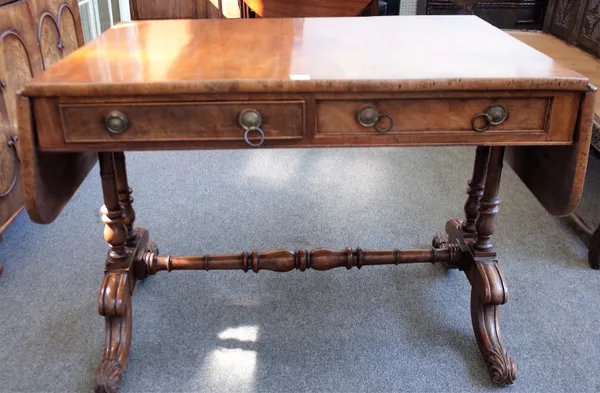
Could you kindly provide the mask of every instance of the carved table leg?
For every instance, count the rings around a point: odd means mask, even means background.
[[[105,317],[106,329],[105,346],[103,360],[97,371],[95,391],[99,393],[113,393],[119,391],[122,375],[126,366],[131,340],[131,292],[132,288],[129,265],[130,257],[130,250],[126,247],[127,235],[127,230],[118,196],[117,189],[114,157],[114,153],[100,153],[99,157],[103,191],[105,203],[102,208],[102,220],[105,224],[104,237],[110,248],[107,257],[105,275],[101,286],[98,304],[99,313]]]
[[[493,147],[490,151],[484,194],[480,202],[478,214],[475,224],[477,234],[474,246],[475,250],[485,252],[491,252],[493,249],[492,237],[495,229],[495,220],[499,210],[500,200],[498,196],[502,170],[504,153],[504,147]]]
[[[475,233],[475,222],[478,215],[478,212],[480,200],[483,194],[485,177],[487,169],[487,162],[489,158],[490,146],[478,146],[476,149],[476,154],[472,177],[468,184],[467,195],[468,193],[468,198],[464,206],[465,218],[462,224],[462,228],[464,232],[471,233]]]
[[[471,180],[468,181],[467,193],[468,197],[464,205],[465,220],[452,220],[448,221],[445,234],[436,234],[431,242],[434,249],[442,249],[454,244],[460,246],[465,252],[469,249],[461,243],[467,239],[473,239],[475,236],[475,223],[479,212],[480,200],[483,195],[484,185],[489,157],[490,146],[477,146],[476,153]],[[459,268],[464,271],[465,265],[463,260],[463,264],[446,264],[446,268]]]
[[[500,202],[498,196],[504,152],[504,147],[478,147],[472,178],[469,182],[468,197],[465,207],[466,220],[449,220],[446,225],[448,240],[440,241],[434,238],[434,247],[439,248],[458,247],[462,252],[463,258],[452,266],[464,270],[472,287],[471,300],[471,313],[474,332],[480,350],[488,366],[493,382],[497,384],[511,384],[515,381],[517,369],[515,364],[504,345],[499,326],[499,306],[508,301],[508,292],[493,249],[492,236],[494,232],[494,225]]]
[[[115,269],[114,271],[108,270],[105,275],[101,288],[98,306],[100,315],[105,316],[106,326],[105,346],[103,360],[96,373],[95,393],[115,393],[119,391],[123,374],[128,360],[132,332],[131,305],[131,293],[130,276],[128,268],[120,271]]]
[[[492,380],[495,384],[512,384],[516,378],[517,369],[515,364],[504,345],[501,334],[499,316],[500,306],[508,301],[508,294],[503,277],[495,260],[489,261],[475,261],[466,272],[472,286],[471,301],[471,314],[473,327],[479,348],[489,368]]]
[[[485,360],[488,364],[493,382],[499,384],[512,384],[516,378],[516,365],[504,346],[499,325],[499,306],[505,303],[508,299],[508,294],[506,286],[493,251],[492,236],[494,232],[495,219],[499,211],[500,200],[498,196],[504,153],[504,147],[492,147],[490,151],[484,193],[480,202],[479,213],[475,225],[477,233],[473,248],[473,260],[466,272],[472,286],[471,307],[472,321],[475,335],[481,352]]]
[[[137,240],[137,234],[133,226],[136,216],[132,205],[134,200],[132,196],[132,189],[129,187],[126,170],[125,156],[123,152],[114,152],[114,162],[116,174],[116,180],[119,203],[120,203],[123,217],[123,223],[125,224],[127,231],[127,242],[129,246]]]
[[[133,229],[134,214],[131,205],[130,189],[127,185],[123,157],[115,159],[115,153],[100,153],[99,156],[104,202],[102,209],[102,219],[105,224],[104,237],[109,245],[104,277],[99,294],[98,311],[105,318],[106,326],[105,346],[103,360],[96,372],[95,393],[114,393],[119,391],[122,377],[126,367],[130,348],[132,328],[131,311],[131,299],[136,280],[134,269],[135,262],[141,259],[148,242],[148,232],[143,229]]]
[[[122,212],[123,219],[127,232],[127,247],[131,249],[137,249],[143,235],[148,235],[146,230],[138,228],[134,228],[134,223],[136,218],[136,214],[133,208],[133,203],[132,190],[129,186],[126,167],[125,154],[122,152],[114,152],[114,160],[116,175],[116,181],[118,197]],[[134,271],[136,280],[143,280],[148,277],[148,272],[146,266],[141,257],[134,259]],[[148,242],[147,238],[144,244],[148,243],[147,248],[158,255],[158,245],[154,242]]]

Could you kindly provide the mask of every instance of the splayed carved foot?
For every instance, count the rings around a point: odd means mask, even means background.
[[[488,366],[493,383],[502,385],[515,383],[517,367],[504,345],[501,334],[499,316],[500,306],[508,301],[508,294],[503,278],[496,261],[475,261],[466,272],[472,286],[471,305],[471,311],[473,327],[479,348]]]
[[[122,377],[126,367],[131,341],[132,328],[131,319],[131,279],[128,268],[124,268],[114,264],[108,266],[101,288],[98,305],[100,314],[105,317],[106,327],[104,358],[96,373],[95,393],[115,393],[119,391]]]
[[[105,360],[100,365],[96,373],[95,384],[95,393],[115,393],[119,392],[121,384],[123,371],[120,364],[116,361],[112,360]]]
[[[506,349],[494,348],[490,353],[487,360],[491,376],[494,383],[502,385],[507,384],[512,384],[516,379],[517,370],[516,365]]]

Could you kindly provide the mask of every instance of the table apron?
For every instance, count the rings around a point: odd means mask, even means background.
[[[41,151],[96,151],[279,148],[481,145],[572,145],[582,96],[582,92],[548,91],[506,91],[501,92],[447,92],[371,94],[287,94],[191,96],[105,97],[91,98],[63,97],[40,97],[32,99],[35,118],[49,120],[35,125]],[[127,120],[127,128],[119,133],[109,132],[105,120],[115,112]],[[245,110],[252,110],[259,114],[259,123],[246,125],[239,118]],[[499,106],[507,113],[500,123],[491,123],[489,112],[493,106]]]

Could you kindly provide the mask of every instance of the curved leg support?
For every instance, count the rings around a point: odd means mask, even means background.
[[[471,307],[472,324],[479,348],[488,366],[493,382],[501,385],[515,383],[517,369],[515,364],[505,347],[501,335],[499,317],[500,306],[508,301],[508,293],[501,273],[495,261],[475,261],[466,272],[472,286]]]
[[[105,317],[106,327],[105,346],[103,360],[96,373],[95,388],[95,393],[118,393],[121,385],[122,376],[126,368],[131,341],[132,330],[131,309],[131,281],[128,270],[106,271],[102,284],[98,304],[99,313]]]

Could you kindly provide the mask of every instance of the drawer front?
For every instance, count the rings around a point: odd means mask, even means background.
[[[357,120],[358,111],[366,107],[375,107],[380,115],[387,114],[394,122],[385,134],[396,134],[415,132],[423,133],[432,132],[439,134],[444,132],[473,134],[508,133],[545,133],[551,99],[547,97],[539,98],[512,98],[496,99],[478,98],[474,99],[456,98],[439,99],[431,98],[419,98],[368,100],[320,100],[317,104],[317,135],[338,134],[371,135],[384,134],[376,131],[374,127],[364,127]],[[478,114],[487,112],[489,107],[495,104],[501,105],[506,109],[507,117],[501,124],[490,126],[485,132],[478,132],[473,129],[473,118]],[[387,116],[382,117],[378,124],[379,129],[387,129],[390,124]],[[481,116],[476,122],[476,127],[483,127]]]
[[[65,142],[72,143],[107,142],[116,141],[130,142],[191,141],[244,141],[245,130],[239,123],[239,116],[245,109],[253,109],[259,112],[262,118],[261,128],[264,133],[264,140],[302,139],[304,132],[304,118],[305,106],[304,101],[283,101],[277,102],[255,101],[243,102],[196,102],[119,104],[77,104],[60,106]],[[115,111],[124,115],[128,123],[127,129],[120,133],[110,133],[105,126],[105,117],[110,113]],[[258,131],[247,134],[252,142],[260,137]]]

